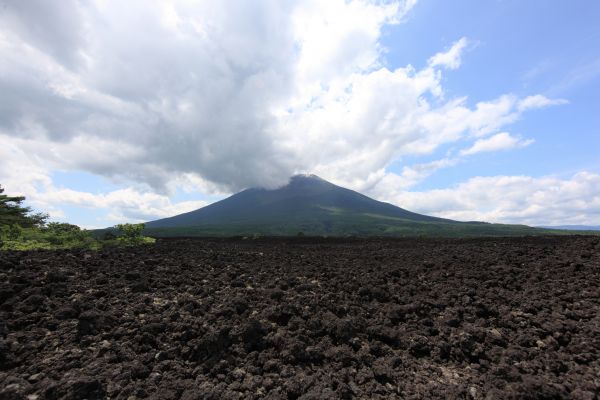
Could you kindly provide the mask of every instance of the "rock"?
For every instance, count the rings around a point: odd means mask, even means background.
[[[266,335],[267,331],[265,326],[260,322],[256,320],[250,320],[241,327],[240,332],[241,341],[242,341],[247,351],[259,348],[263,341],[263,337]]]
[[[77,310],[73,307],[69,305],[67,305],[60,308],[54,313],[54,317],[59,320],[64,320],[77,318],[79,314]]]
[[[113,317],[109,315],[93,310],[92,310],[82,312],[79,316],[78,319],[77,331],[79,336],[88,335],[94,335],[99,333],[103,331],[111,329],[114,325],[115,321]]]
[[[287,238],[253,240],[221,239],[164,239],[151,246],[86,250],[0,252],[0,381],[0,398],[33,400],[88,398],[134,399],[157,398],[212,399],[429,398],[485,399],[550,398],[594,399],[598,390],[597,377],[600,343],[596,340],[600,273],[597,238],[567,237],[468,239],[332,239],[304,238],[301,244]],[[435,265],[426,268],[422,260],[431,260]],[[581,257],[581,249],[587,249],[590,257]],[[85,253],[91,255],[87,263],[81,263]],[[576,272],[573,263],[582,264]],[[133,289],[141,283],[141,292]]]

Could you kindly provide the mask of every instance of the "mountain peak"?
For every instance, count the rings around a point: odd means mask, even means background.
[[[335,185],[313,174],[298,174],[291,177],[287,185],[274,189],[250,188],[200,209],[160,220],[148,222],[145,226],[155,235],[177,236],[194,235],[204,236],[223,235],[244,235],[250,233],[256,233],[270,235],[294,235],[300,232],[310,235],[388,235],[397,236],[426,234],[455,236],[459,233],[465,234],[492,233],[505,235],[523,232],[523,228],[500,225],[496,227],[487,224],[458,222],[414,213],[391,204],[378,201],[357,192]],[[529,228],[534,234],[536,229]]]
[[[314,174],[305,174],[298,174],[291,176],[287,184],[279,188],[281,190],[288,190],[296,188],[300,189],[303,188],[313,188],[315,189],[320,188],[322,189],[327,188],[331,189],[336,187],[335,185],[325,180]]]
[[[296,180],[312,180],[328,182],[314,174],[306,173],[301,173],[303,174],[298,174],[294,175],[290,178],[290,182]]]
[[[441,219],[413,213],[390,204],[377,201],[354,191],[333,184],[314,174],[298,174],[291,177],[287,185],[274,189],[250,188],[225,199],[195,211],[160,220],[147,223],[148,228],[175,227],[193,227],[206,226],[231,229],[232,231],[254,229],[261,227],[282,226],[290,233],[302,231],[314,234],[321,233],[325,234],[335,232],[340,224],[339,230],[343,230],[342,226],[355,220],[366,221],[375,224],[382,220],[396,221],[400,220],[433,222]]]

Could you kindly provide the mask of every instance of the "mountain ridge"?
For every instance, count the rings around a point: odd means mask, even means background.
[[[253,235],[289,236],[299,234],[322,236],[485,236],[538,234],[550,231],[519,225],[490,224],[476,221],[462,222],[415,213],[389,203],[378,201],[360,193],[334,184],[312,174],[305,174],[292,176],[287,185],[275,189],[253,188],[246,189],[227,198],[196,210],[146,223],[146,233],[157,236],[220,236]]]
[[[227,198],[196,210],[146,223],[147,228],[194,226],[200,224],[246,222],[259,222],[258,219],[264,218],[267,210],[270,214],[284,214],[288,218],[298,215],[304,215],[308,208],[315,212],[320,211],[315,208],[337,208],[362,213],[367,213],[418,221],[451,221],[440,218],[417,214],[385,202],[378,201],[355,191],[335,185],[315,175],[304,174],[291,177],[288,184],[276,189],[252,188],[246,189]]]

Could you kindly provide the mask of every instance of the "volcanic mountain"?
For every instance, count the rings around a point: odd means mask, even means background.
[[[543,231],[520,225],[503,225],[478,222],[461,222],[418,214],[384,202],[377,201],[359,193],[333,184],[313,175],[297,175],[292,177],[287,185],[276,189],[250,188],[200,209],[171,217],[146,223],[146,233],[157,236],[220,236],[243,235],[295,235],[300,234],[326,236],[412,236],[416,235],[449,236],[535,234]]]

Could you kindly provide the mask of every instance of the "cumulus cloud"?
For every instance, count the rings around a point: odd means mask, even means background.
[[[451,188],[425,191],[394,191],[393,187],[379,188],[379,198],[402,206],[410,210],[440,217],[467,221],[472,220],[537,225],[586,224],[600,224],[600,175],[589,172],[581,172],[565,179],[550,177],[506,176],[474,177]]]
[[[457,68],[467,39],[462,38],[447,51],[434,55],[424,70],[407,67],[390,70],[383,66],[383,49],[379,42],[383,26],[400,22],[415,1],[374,2],[355,0],[281,2],[264,0],[250,4],[246,2],[227,3],[174,1],[162,3],[133,2],[43,2],[35,13],[28,9],[35,4],[8,3],[0,33],[2,103],[0,107],[0,128],[11,137],[29,138],[54,149],[55,159],[96,174],[145,182],[156,190],[165,191],[169,182],[182,174],[194,174],[232,191],[255,185],[273,186],[284,183],[289,176],[298,170],[318,170],[334,177],[341,170],[363,178],[406,153],[430,152],[438,146],[470,132],[484,131],[509,122],[534,102],[519,103],[520,99],[503,97],[468,108],[460,98],[435,108],[426,98],[442,94],[439,67]],[[42,19],[43,9],[50,7],[56,18]],[[99,143],[100,151],[89,151],[84,143]]]
[[[391,189],[392,193],[399,190],[406,190],[421,182],[438,170],[456,165],[461,160],[457,158],[443,158],[445,159],[436,160],[428,163],[424,163],[403,167],[402,172],[398,174],[392,172],[384,173],[383,171],[378,181],[373,183],[367,190],[376,197],[387,197],[386,193]]]
[[[487,152],[512,149],[525,147],[533,143],[534,139],[524,139],[513,136],[507,132],[502,132],[485,139],[479,139],[470,147],[461,151],[460,155],[470,155],[482,152]]]
[[[53,220],[64,220],[65,214],[62,208],[66,206],[74,206],[92,209],[103,209],[110,210],[110,214],[92,227],[103,227],[118,222],[137,222],[175,215],[202,207],[209,203],[205,201],[192,201],[172,202],[168,196],[130,187],[105,193],[91,193],[58,187],[53,183],[48,169],[43,167],[41,161],[34,152],[24,151],[23,146],[27,151],[32,148],[23,145],[22,141],[12,142],[5,137],[0,136],[0,182],[9,194],[23,194],[27,196],[27,202],[36,209],[47,211]],[[194,177],[183,176],[178,182],[178,186],[185,189],[191,185],[195,188],[207,184]]]
[[[31,198],[30,200],[37,203],[44,202],[50,204],[72,205],[89,208],[102,208],[112,210],[109,220],[118,221],[134,221],[139,222],[157,218],[162,218],[198,209],[208,204],[204,201],[188,201],[172,203],[167,196],[146,192],[140,192],[131,188],[117,190],[104,194],[96,194],[62,188],[64,189],[52,189]]]
[[[117,2],[68,0],[59,2],[6,2],[0,16],[0,136],[14,154],[26,154],[28,172],[23,174],[2,168],[0,180],[18,182],[20,192],[29,195],[56,190],[49,180],[48,170],[84,170],[126,185],[134,183],[135,191],[118,194],[146,199],[162,198],[137,205],[140,215],[163,216],[158,208],[171,206],[163,201],[178,188],[191,187],[203,192],[228,193],[252,186],[274,187],[285,183],[291,174],[307,171],[360,190],[375,187],[383,178],[406,188],[443,164],[407,167],[400,176],[389,175],[386,168],[406,156],[431,154],[448,143],[488,137],[519,118],[524,111],[564,102],[538,95],[522,98],[507,94],[470,106],[466,98],[443,99],[442,71],[459,67],[469,40],[462,37],[448,49],[432,56],[421,70],[411,66],[388,69],[380,40],[384,26],[402,23],[417,0],[375,1],[364,0],[192,2],[181,0],[154,2],[136,0]],[[107,194],[107,198],[94,200],[106,204],[121,205]],[[57,201],[71,201],[56,194],[48,197]]]
[[[74,67],[82,60],[79,51],[85,44],[85,35],[81,35],[85,28],[80,14],[81,4],[75,0],[62,0],[60,6],[44,0],[27,0],[29,1],[1,2],[0,19],[4,26],[4,32],[10,30],[24,39],[27,44],[46,53],[67,67]]]

